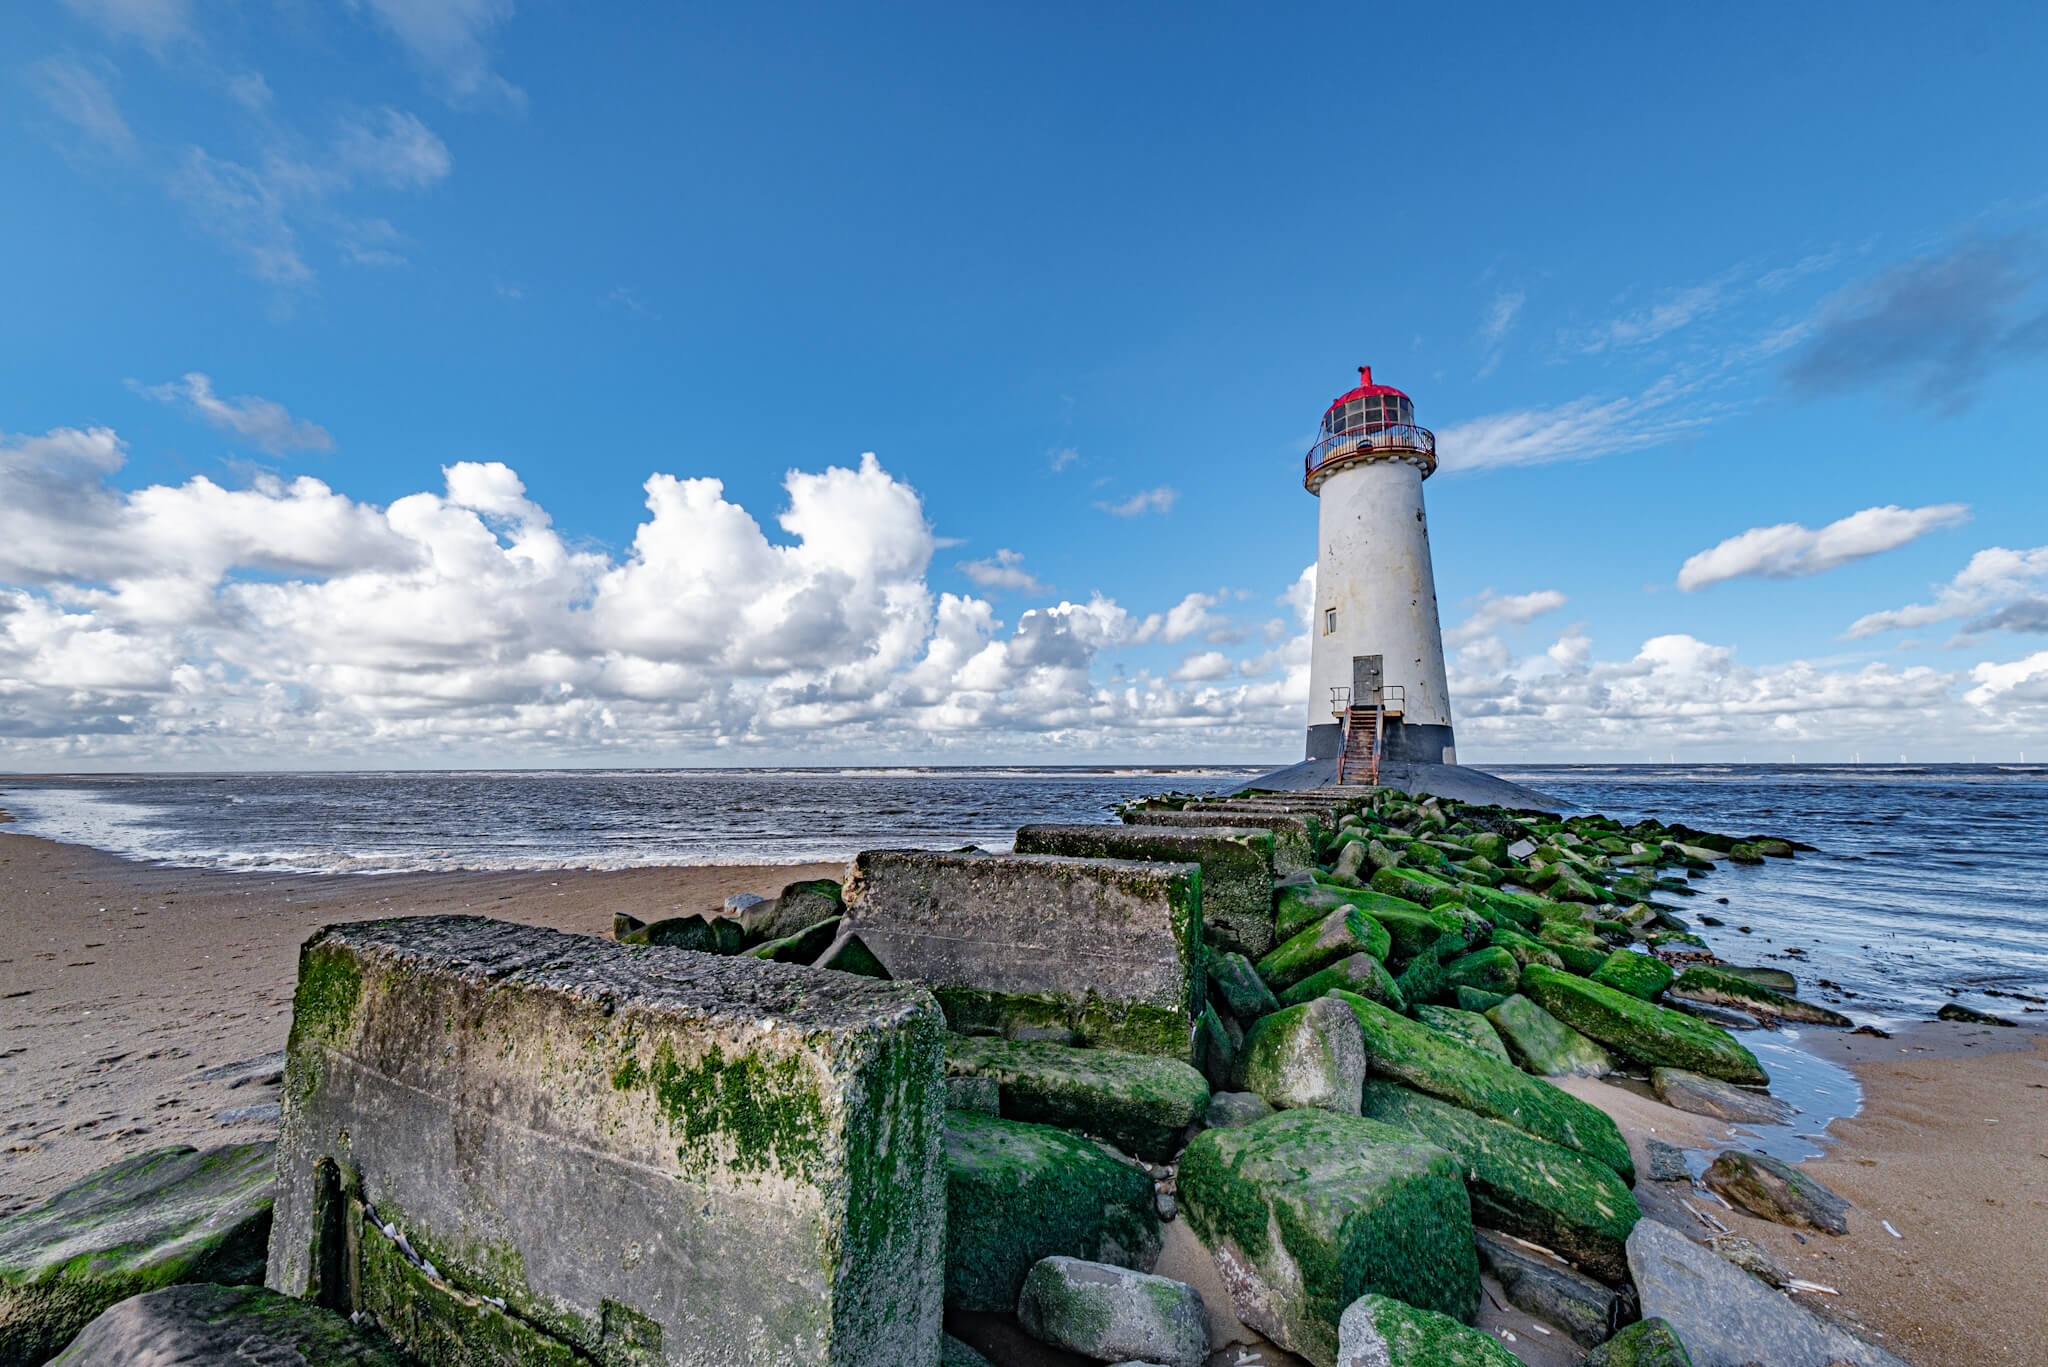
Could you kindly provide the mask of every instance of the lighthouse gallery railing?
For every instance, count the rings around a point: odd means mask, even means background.
[[[1410,424],[1392,424],[1369,430],[1357,430],[1326,436],[1312,447],[1305,458],[1305,479],[1323,466],[1363,451],[1410,452],[1426,456],[1432,469],[1435,463],[1435,438],[1431,430]]]

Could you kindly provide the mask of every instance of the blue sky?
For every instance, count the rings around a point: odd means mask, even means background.
[[[0,118],[6,122],[0,330],[0,768],[443,763],[1293,759],[1306,709],[1301,576],[1315,539],[1298,463],[1320,413],[1363,362],[1410,393],[1445,457],[1427,497],[1465,759],[2005,758],[2048,745],[2048,164],[2039,7],[1802,6],[1698,11],[1159,6],[728,10],[416,0],[198,6],[174,0],[50,0],[0,14]],[[654,475],[674,477],[668,514],[649,512]]]

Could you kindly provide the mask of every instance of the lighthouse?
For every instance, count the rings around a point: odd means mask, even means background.
[[[1359,367],[1360,384],[1331,403],[1305,461],[1304,487],[1320,499],[1306,759],[1338,761],[1338,781],[1375,781],[1380,762],[1455,765],[1455,747],[1422,484],[1436,470],[1435,436],[1416,424],[1411,397],[1396,388],[1374,383],[1370,367]]]

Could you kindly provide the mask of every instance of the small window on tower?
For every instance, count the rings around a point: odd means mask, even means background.
[[[1334,608],[1326,609],[1325,618],[1325,634],[1335,634],[1337,614]]]

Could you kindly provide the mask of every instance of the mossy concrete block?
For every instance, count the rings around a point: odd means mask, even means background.
[[[1376,1292],[1468,1321],[1476,1311],[1479,1289],[1468,1197],[1455,1159],[1408,1130],[1324,1110],[1291,1110],[1242,1128],[1206,1131],[1189,1145],[1178,1173],[1178,1201],[1193,1231],[1208,1245],[1240,1321],[1321,1367],[1337,1361],[1339,1317],[1357,1297]]]
[[[952,1111],[946,1118],[945,1301],[952,1310],[1013,1311],[1030,1268],[1046,1256],[1063,1255],[1150,1271],[1163,1245],[1152,1180],[1142,1168],[1116,1157],[1096,1143],[1053,1127]]]
[[[1042,1260],[1030,1270],[1017,1305],[1017,1318],[1025,1330],[1043,1342],[1097,1361],[1143,1360],[1161,1367],[1203,1367],[1209,1348],[1208,1317],[1199,1293],[1188,1284],[1108,1264],[1057,1256]]]
[[[1366,1295],[1345,1308],[1340,1320],[1335,1367],[1522,1367],[1521,1360],[1484,1333],[1471,1328],[1446,1315],[1419,1308],[1384,1295]]]
[[[1282,1005],[1291,1006],[1315,999],[1336,990],[1351,991],[1397,1010],[1405,1009],[1406,1001],[1393,976],[1379,960],[1366,953],[1355,953],[1301,980],[1281,994]]]
[[[1540,1077],[1574,1076],[1599,1077],[1614,1071],[1614,1060],[1606,1049],[1561,1022],[1526,997],[1516,993],[1484,1012],[1506,1047],[1512,1060],[1526,1071]]]
[[[1372,1081],[1363,1089],[1363,1115],[1411,1130],[1453,1154],[1466,1172],[1476,1222],[1552,1247],[1593,1276],[1615,1283],[1627,1276],[1625,1240],[1641,1213],[1631,1191],[1609,1168],[1577,1152],[1535,1138],[1518,1129],[1390,1083]]]
[[[169,1287],[123,1300],[96,1317],[51,1364],[57,1367],[215,1367],[219,1364],[275,1364],[279,1367],[410,1367],[383,1336],[350,1323],[346,1317],[311,1302],[248,1285],[227,1286],[201,1283]]]
[[[1314,846],[1309,820],[1302,816],[1278,812],[1251,811],[1227,812],[1192,808],[1184,810],[1134,810],[1123,813],[1124,822],[1132,826],[1192,829],[1234,829],[1255,828],[1267,831],[1273,836],[1273,867],[1276,878],[1307,872],[1315,867]]]
[[[1632,1182],[1634,1174],[1628,1147],[1614,1121],[1603,1112],[1552,1085],[1354,994],[1337,994],[1359,1016],[1371,1073],[1477,1113],[1510,1124],[1536,1137],[1584,1153]]]
[[[1788,1021],[1845,1028],[1854,1023],[1843,1014],[1759,984],[1742,976],[1724,972],[1712,966],[1694,965],[1686,968],[1670,985],[1667,994],[1687,1000],[1737,1008],[1752,1014]]]
[[[794,934],[765,942],[745,951],[746,956],[788,963],[812,965],[831,947],[841,927],[843,918],[835,916],[819,922]]]
[[[1367,1067],[1362,1036],[1355,1017],[1343,1003],[1324,997],[1263,1017],[1247,1035],[1240,1073],[1243,1087],[1279,1109],[1314,1107],[1356,1116]]]
[[[1568,974],[1533,966],[1523,973],[1521,993],[1572,1028],[1618,1053],[1651,1065],[1682,1068],[1731,1082],[1766,1085],[1770,1077],[1752,1054],[1724,1030],[1668,1008],[1657,1006],[1606,986]]]
[[[1292,937],[1258,962],[1257,972],[1277,994],[1335,962],[1360,952],[1384,960],[1390,945],[1389,933],[1374,919],[1356,907],[1344,906],[1330,912],[1320,921]]]
[[[1496,1058],[1503,1063],[1512,1063],[1504,1043],[1489,1021],[1481,1014],[1445,1006],[1423,1004],[1415,1008],[1416,1018],[1429,1027],[1449,1037]]]
[[[1094,1135],[1148,1161],[1164,1162],[1177,1152],[1187,1128],[1206,1112],[1211,1088],[1193,1067],[1177,1060],[1101,1049],[1082,1049],[1051,1043],[949,1035],[945,1043],[949,1077],[992,1077],[999,1086],[1001,1114],[1010,1119],[1049,1124]]]
[[[1237,952],[1255,960],[1274,948],[1273,833],[1256,827],[1189,829],[1121,825],[1069,825],[1033,824],[1017,830],[1015,853],[1197,864],[1201,870],[1202,915],[1209,941],[1218,949]]]
[[[1617,949],[1611,953],[1590,976],[1590,980],[1645,1001],[1654,1001],[1675,976],[1673,968],[1654,956],[1627,949]]]
[[[848,920],[894,978],[922,983],[931,988],[955,1031],[1008,1033],[1015,1026],[1062,1026],[1087,1045],[1193,1059],[1195,1024],[1206,1003],[1201,871],[1195,864],[1022,855],[892,850],[856,855],[845,891]]]
[[[1506,948],[1489,947],[1447,960],[1444,965],[1444,980],[1446,987],[1453,989],[1460,986],[1503,995],[1512,994],[1518,985],[1521,971],[1519,963]]]
[[[1582,1367],[1695,1367],[1694,1362],[1672,1325],[1659,1317],[1637,1321],[1593,1349],[1584,1360]]]
[[[1247,1026],[1263,1016],[1279,1009],[1282,1004],[1246,957],[1237,953],[1212,954],[1208,966],[1208,980],[1211,990],[1239,1023]]]
[[[473,917],[423,917],[328,927],[302,948],[287,1065],[268,1285],[367,1313],[428,1367],[453,1360],[479,1319],[501,1327],[508,1342],[532,1340],[612,1362],[630,1351],[649,1363],[931,1363],[936,1352],[943,1285],[945,1094],[941,1015],[922,989],[770,961],[639,947]],[[395,1247],[435,1267],[430,1279]]]
[[[271,1223],[273,1146],[266,1142],[198,1150],[185,1146],[166,1147],[122,1159],[56,1194],[48,1201],[0,1221],[0,1367],[45,1362],[106,1308],[141,1293],[183,1282],[261,1282]]]

